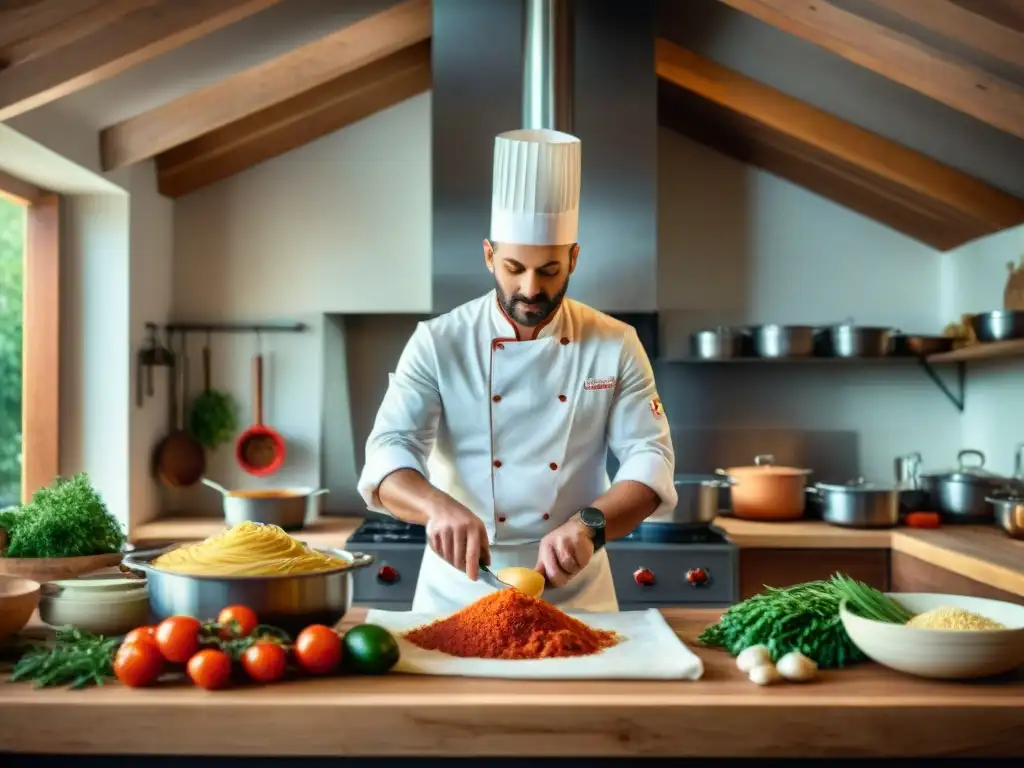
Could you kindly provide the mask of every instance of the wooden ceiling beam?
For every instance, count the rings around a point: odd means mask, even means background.
[[[119,74],[134,66],[170,51],[275,4],[278,0],[162,0],[156,3],[141,3],[133,10],[124,4],[133,0],[107,0],[110,5],[83,9],[83,15],[67,18],[39,31],[49,36],[48,51],[41,54],[22,38],[10,42],[28,47],[29,58],[0,70],[0,121],[4,121]],[[129,10],[124,15],[117,15],[122,9]],[[44,3],[48,9],[52,3]]]
[[[159,192],[170,197],[179,197],[243,171],[267,160],[295,149],[429,89],[431,84],[430,40],[427,40],[392,54],[332,81],[160,154],[156,157]]]
[[[150,158],[224,127],[355,71],[381,58],[428,39],[432,31],[432,9],[430,0],[406,0],[401,3],[306,45],[164,105],[104,129],[101,134],[101,157],[104,170],[111,170]]]
[[[800,37],[846,59],[1003,131],[1024,139],[1024,91],[1003,79],[965,65],[909,37],[839,8],[823,0],[718,0],[723,3],[790,34]]]
[[[913,150],[847,122],[660,38],[656,44],[657,76],[672,89],[660,84],[659,119],[662,124],[745,163],[754,164],[945,252],[977,238],[1024,223],[1024,202]]]
[[[1009,64],[1024,69],[1024,33],[998,23],[977,11],[983,5],[976,2],[973,11],[948,0],[869,0],[872,4],[906,19],[924,28]]]

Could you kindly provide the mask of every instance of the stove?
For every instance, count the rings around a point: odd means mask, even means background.
[[[607,545],[613,580],[621,610],[674,607],[728,607],[739,600],[738,548],[715,526],[694,527],[657,523],[643,523],[632,533]],[[354,572],[354,600],[355,605],[392,610],[410,610],[426,541],[425,527],[396,520],[375,518],[365,521],[348,540],[348,548],[374,555],[376,561],[372,567]]]

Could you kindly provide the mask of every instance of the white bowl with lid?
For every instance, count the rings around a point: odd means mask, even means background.
[[[94,634],[109,636],[121,635],[147,623],[150,615],[148,590],[145,580],[126,578],[122,573],[100,573],[86,575],[79,578],[52,582],[43,586],[39,607],[40,618],[47,624],[54,627],[72,626]]]

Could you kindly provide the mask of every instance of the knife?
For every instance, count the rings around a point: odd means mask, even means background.
[[[498,589],[502,589],[511,587],[511,585],[498,579],[496,576],[482,560],[479,565],[479,572],[482,579],[490,585]]]

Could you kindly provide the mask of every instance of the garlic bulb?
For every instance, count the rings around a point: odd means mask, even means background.
[[[736,660],[737,666],[743,673],[748,673],[753,669],[759,666],[768,665],[772,664],[771,652],[766,645],[755,645],[746,648],[738,655]]]
[[[817,663],[798,651],[791,651],[783,656],[776,665],[776,669],[781,676],[788,680],[796,682],[805,682],[811,680],[817,675],[818,669]]]
[[[750,670],[749,677],[750,681],[762,686],[769,685],[780,681],[782,678],[776,667],[770,664],[757,666]]]

